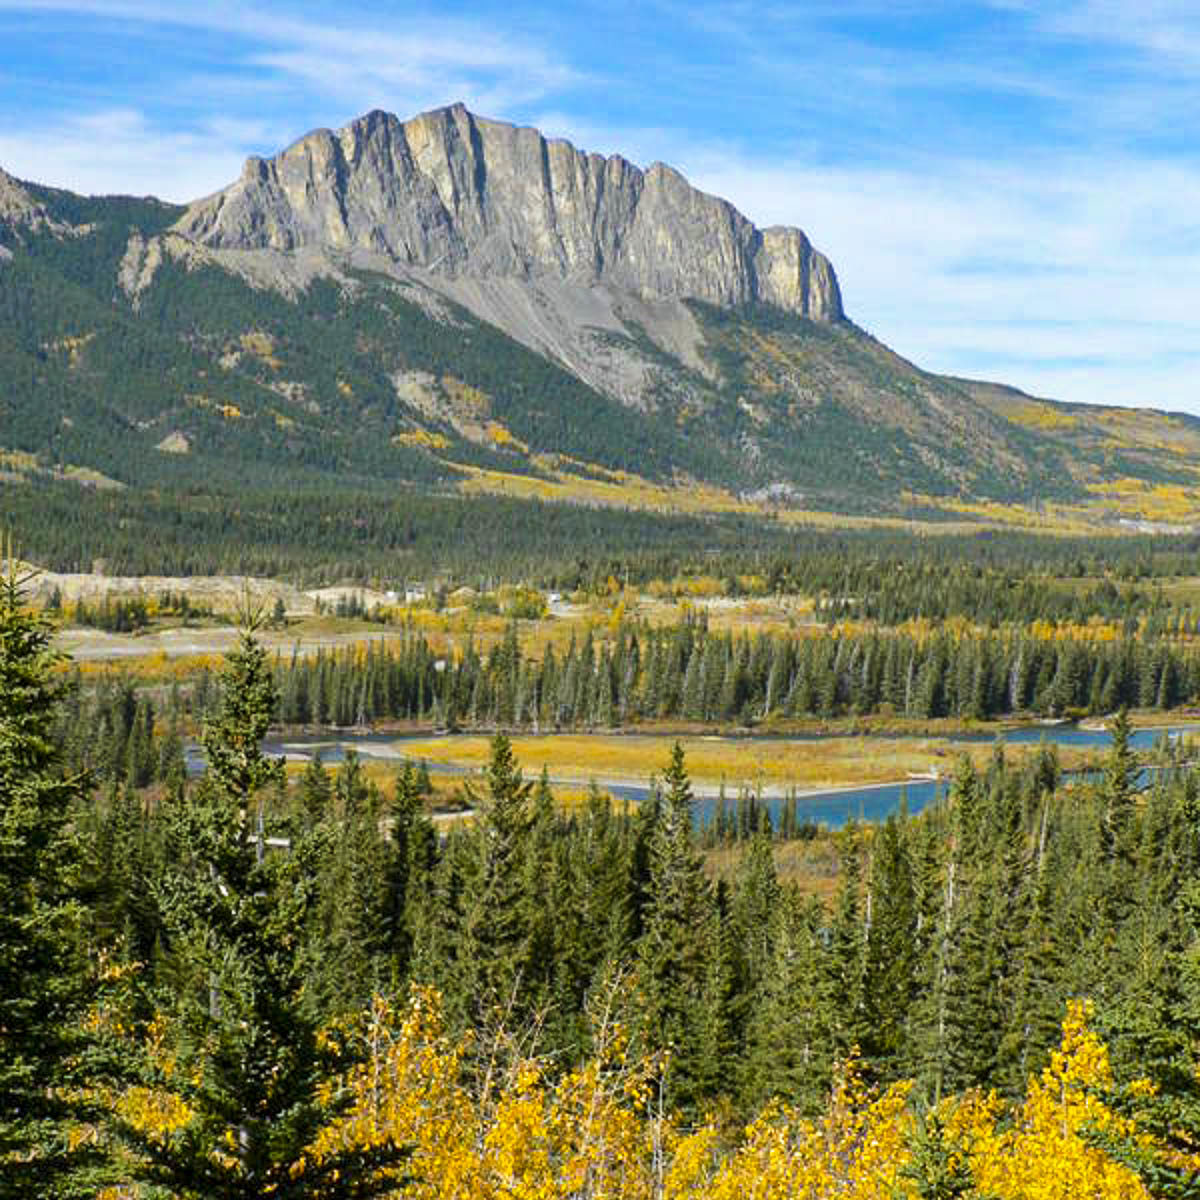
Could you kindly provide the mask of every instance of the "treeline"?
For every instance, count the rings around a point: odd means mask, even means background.
[[[937,622],[960,618],[991,626],[1035,621],[1082,624],[1094,619],[1120,624],[1132,633],[1146,617],[1156,625],[1170,618],[1195,632],[1200,611],[1177,611],[1151,580],[1141,579],[1146,564],[1128,561],[1116,565],[1112,575],[1057,578],[1012,567],[986,567],[916,559],[870,562],[850,558],[831,566],[821,585],[823,616],[830,622],[851,617],[893,626],[916,618]]]
[[[175,685],[157,705],[149,691],[137,689],[130,678],[119,676],[102,676],[93,687],[84,687],[75,675],[64,689],[54,723],[55,742],[68,769],[80,773],[102,786],[119,785],[140,789],[156,783],[179,784],[186,773],[183,729],[208,713],[218,701],[218,693],[207,673],[200,673],[186,694]]]
[[[468,643],[460,657],[448,658],[436,653],[422,634],[410,628],[396,641],[276,661],[281,720],[287,724],[361,725],[384,719],[429,719],[452,728],[457,724],[554,729],[617,727],[660,718],[702,722],[757,722],[772,718],[884,714],[928,719],[947,716],[982,719],[1025,713],[1054,716],[1070,712],[1102,714],[1124,707],[1168,709],[1200,699],[1200,647],[1165,639],[1034,636],[1026,632],[937,631],[923,636],[897,631],[817,630],[802,634],[723,634],[709,631],[703,616],[671,628],[623,623],[612,638],[601,641],[589,633],[560,652],[548,645],[540,659],[524,657],[516,623],[487,654]]]
[[[249,480],[242,464],[192,461],[172,469],[184,474],[146,490],[98,491],[44,478],[4,488],[3,507],[7,519],[20,528],[26,557],[54,571],[88,571],[98,559],[111,574],[255,574],[314,584],[346,581],[386,589],[412,582],[466,584],[484,591],[506,581],[556,590],[604,594],[610,578],[635,586],[713,576],[733,592],[814,595],[830,618],[858,617],[892,623],[912,618],[963,618],[971,622],[1116,620],[1177,608],[1154,582],[1200,574],[1200,539],[1193,537],[1040,538],[1026,533],[989,532],[967,537],[916,537],[888,530],[832,531],[804,529],[758,516],[690,516],[439,493],[433,480],[402,488],[350,472],[308,475],[268,462],[256,464]]]
[[[156,597],[141,594],[121,596],[104,595],[98,599],[80,598],[68,606],[64,604],[61,592],[56,586],[45,601],[46,612],[80,626],[95,628],[114,633],[137,632],[148,627],[155,618],[179,619],[185,624],[192,619],[213,617],[213,610],[210,604],[194,601],[184,592],[163,591]]]

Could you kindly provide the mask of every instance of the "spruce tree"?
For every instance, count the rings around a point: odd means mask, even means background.
[[[356,754],[350,751],[336,775],[333,787],[342,815],[340,820],[317,828],[313,840],[320,844],[319,933],[310,983],[316,990],[316,1011],[328,1014],[362,1009],[372,994],[392,984],[391,956],[397,913],[392,893],[395,873],[394,850],[382,826],[381,798],[376,787],[366,779]]]
[[[1135,806],[1135,788],[1139,765],[1130,743],[1131,731],[1126,710],[1122,708],[1110,724],[1111,745],[1105,760],[1102,792],[1105,804],[1104,819],[1104,844],[1106,855],[1110,861],[1128,864],[1133,856],[1133,821]]]
[[[712,915],[708,884],[692,844],[692,794],[681,745],[676,741],[663,781],[666,790],[659,817],[650,839],[649,885],[642,936],[638,944],[636,978],[640,1030],[650,1050],[670,1052],[670,1063],[666,1078],[668,1102],[683,1111],[694,1111],[704,1083],[701,1056],[701,1022],[709,976],[706,950],[712,946]]]
[[[311,756],[301,777],[298,793],[301,815],[306,825],[310,829],[330,817],[333,791],[331,779],[323,764],[321,754],[318,749]]]
[[[1200,988],[1200,883],[1192,879],[1184,888],[1173,911],[1169,953],[1151,994],[1131,997],[1133,1003],[1117,1015],[1117,1025],[1134,1026],[1141,1052],[1136,1074],[1151,1081],[1153,1088],[1148,1090],[1140,1082],[1116,1084],[1107,1098],[1110,1106],[1133,1122],[1132,1129],[1125,1137],[1092,1129],[1089,1136],[1115,1159],[1136,1172],[1150,1196],[1167,1200],[1196,1200],[1200,1195],[1200,1170],[1195,1165],[1200,1157]],[[1137,1011],[1137,1000],[1150,1001],[1150,1014]]]
[[[391,897],[394,914],[391,922],[392,936],[392,952],[398,978],[405,978],[410,974],[421,898],[431,886],[437,847],[436,833],[424,810],[420,779],[411,762],[406,761],[396,781],[392,812],[393,873],[391,887]]]
[[[481,1026],[501,1013],[509,1023],[520,1025],[531,1013],[531,988],[529,974],[530,925],[524,890],[529,835],[532,817],[529,800],[533,784],[524,781],[507,736],[498,733],[493,739],[483,795],[478,795],[468,786],[467,795],[478,814],[472,837],[475,855],[473,893],[465,917],[463,959],[471,1019]]]
[[[165,1015],[177,1064],[169,1082],[191,1110],[186,1124],[172,1132],[147,1131],[117,1120],[117,1128],[138,1156],[140,1177],[186,1200],[240,1200],[366,1197],[394,1188],[402,1151],[390,1144],[371,1151],[340,1150],[318,1161],[309,1150],[318,1131],[343,1111],[349,1097],[328,1085],[353,1060],[349,1049],[340,1057],[322,1039],[304,1001],[304,965],[299,935],[313,897],[314,880],[306,868],[307,848],[300,838],[284,852],[267,848],[258,794],[279,780],[283,763],[265,757],[260,748],[278,698],[265,653],[248,628],[224,665],[222,710],[203,730],[209,770],[198,786],[187,791],[171,816],[177,855],[160,886],[159,901],[179,987]],[[145,1058],[138,1066],[142,1082],[163,1086],[160,1064]]]
[[[782,894],[776,871],[772,844],[768,835],[759,831],[753,836],[740,864],[737,889],[732,904],[732,920],[734,935],[735,986],[738,996],[739,1017],[743,1021],[748,1011],[756,1002],[771,966],[773,955],[773,919],[781,902]]]
[[[900,1060],[907,1047],[916,985],[917,953],[917,902],[905,828],[893,815],[875,835],[869,888],[870,916],[866,941],[863,994],[866,1014],[863,1051],[881,1074],[893,1079],[901,1074]]]
[[[867,1016],[864,1003],[865,933],[862,887],[862,832],[852,823],[842,835],[839,850],[839,882],[830,937],[830,948],[827,961],[829,994],[832,1002],[834,1044],[838,1056],[846,1056],[852,1049],[861,1048],[867,1031]]]
[[[564,944],[565,930],[555,930],[561,920],[573,925],[578,918],[577,908],[567,912],[559,909],[560,897],[556,897],[556,879],[566,874],[566,863],[557,856],[557,817],[547,771],[545,767],[532,794],[530,825],[523,866],[522,897],[527,942],[525,950],[525,983],[534,1009],[544,1007],[551,994],[556,966],[556,942],[565,952],[570,950],[569,944]]]
[[[748,1022],[746,1056],[741,1094],[742,1104],[754,1112],[769,1098],[779,1097],[811,1116],[818,1114],[826,1103],[833,1058],[833,1007],[830,994],[821,902],[793,891],[785,894],[773,921],[773,954],[770,967]]]
[[[714,890],[713,900],[704,931],[705,978],[702,999],[698,1015],[696,1079],[696,1094],[707,1099],[734,1094],[737,1081],[737,1059],[739,1051],[739,1012],[736,975],[735,932],[729,913],[728,887],[724,880],[719,880]]]
[[[0,1196],[17,1198],[66,1197],[96,1193],[88,1174],[99,1158],[93,1146],[76,1147],[70,1127],[86,1113],[68,1099],[71,1088],[82,1083],[85,1044],[78,1032],[88,992],[88,968],[79,951],[78,871],[80,851],[71,826],[71,807],[87,793],[85,778],[64,775],[51,732],[63,691],[55,678],[50,625],[25,607],[25,587],[32,575],[22,574],[10,555],[0,578]]]

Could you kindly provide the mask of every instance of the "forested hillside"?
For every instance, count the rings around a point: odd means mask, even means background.
[[[132,558],[132,546],[170,543],[182,526],[202,545],[209,524],[243,520],[244,506],[273,515],[266,540],[288,558],[337,562],[331,548],[316,548],[299,528],[399,506],[465,505],[473,520],[485,511],[463,494],[505,493],[526,524],[552,520],[533,500],[742,517],[815,511],[1072,525],[1137,518],[1178,526],[1190,522],[1200,440],[1189,418],[1057,406],[1010,391],[927,375],[845,320],[817,321],[756,302],[728,308],[679,300],[687,346],[647,329],[648,313],[632,303],[622,324],[588,333],[599,357],[585,368],[515,339],[422,279],[302,256],[265,264],[246,251],[208,251],[167,230],[181,210],[150,200],[84,197],[20,184],[27,210],[0,223],[0,484],[5,510],[20,519],[36,558],[60,562],[71,525],[89,534],[71,539],[75,558]],[[49,504],[71,515],[44,522],[29,518]],[[638,391],[623,391],[628,359],[637,363]]]

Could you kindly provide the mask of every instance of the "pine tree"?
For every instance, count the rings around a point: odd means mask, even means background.
[[[755,833],[740,863],[738,885],[732,906],[732,919],[736,952],[736,971],[735,980],[742,1010],[753,1005],[769,971],[773,955],[773,917],[781,901],[782,895],[775,867],[774,854],[770,838],[765,833]]]
[[[736,1062],[739,1049],[739,1018],[736,974],[735,931],[730,916],[727,884],[721,879],[714,889],[713,900],[704,931],[705,978],[697,1025],[696,1094],[706,1099],[733,1095],[738,1074]]]
[[[208,770],[200,785],[186,793],[172,818],[179,855],[161,883],[159,901],[180,987],[166,1018],[178,1064],[172,1080],[192,1114],[182,1128],[165,1135],[116,1120],[117,1128],[139,1157],[141,1177],[187,1200],[239,1200],[366,1197],[392,1189],[402,1152],[391,1144],[369,1151],[341,1150],[317,1161],[308,1150],[317,1132],[342,1111],[347,1098],[326,1086],[353,1058],[349,1050],[340,1058],[323,1042],[303,1000],[304,968],[300,936],[312,898],[314,880],[306,870],[307,848],[300,838],[286,853],[267,851],[263,818],[255,797],[281,777],[282,763],[265,757],[260,748],[278,698],[264,651],[248,628],[226,660],[221,711],[203,732]],[[162,1086],[161,1070],[155,1061],[140,1063],[141,1078]]]
[[[319,749],[310,757],[300,781],[299,798],[302,816],[308,827],[312,828],[332,816],[332,804],[333,788],[329,775],[324,767]]]
[[[532,812],[523,868],[522,900],[525,910],[523,922],[528,938],[525,950],[525,982],[534,1009],[543,1007],[549,998],[555,977],[556,941],[565,950],[570,950],[555,936],[560,914],[555,894],[556,867],[560,865],[556,853],[557,817],[547,771],[545,767],[532,794]],[[562,918],[573,921],[579,914],[563,912]]]
[[[1141,1043],[1137,1074],[1152,1081],[1151,1090],[1137,1083],[1116,1084],[1107,1098],[1109,1105],[1134,1123],[1125,1137],[1093,1130],[1090,1135],[1109,1155],[1136,1172],[1150,1195],[1168,1200],[1193,1200],[1200,1195],[1200,1172],[1195,1165],[1200,1154],[1200,1015],[1200,883],[1193,879],[1186,884],[1171,915],[1173,927],[1167,935],[1168,950],[1152,995],[1132,996],[1134,1003],[1118,1016],[1118,1024],[1137,1025]],[[1138,1011],[1137,1000],[1150,1001],[1149,1013]]]
[[[1121,709],[1110,724],[1112,742],[1105,760],[1102,790],[1105,803],[1104,828],[1106,856],[1111,860],[1121,859],[1127,862],[1131,859],[1133,851],[1131,836],[1134,807],[1134,790],[1138,768],[1137,760],[1130,744],[1131,732],[1126,709]]]
[[[390,958],[395,935],[394,921],[398,915],[392,892],[396,868],[393,849],[382,827],[381,799],[377,789],[367,781],[357,757],[351,750],[335,776],[334,789],[343,817],[318,831],[322,868],[319,883],[319,932],[310,984],[315,990],[316,1011],[327,1014],[355,1011],[365,1006],[371,995],[392,983]]]
[[[71,806],[86,795],[86,779],[64,775],[50,734],[62,692],[53,675],[52,629],[45,620],[26,609],[24,587],[32,576],[21,573],[10,555],[0,582],[0,1195],[16,1198],[91,1196],[96,1189],[88,1174],[99,1158],[93,1147],[74,1148],[69,1127],[86,1113],[68,1099],[72,1087],[81,1083],[85,1043],[78,1032],[88,989],[88,970],[78,951],[78,846],[70,825]]]
[[[419,775],[410,761],[406,761],[396,781],[392,812],[392,827],[391,831],[393,872],[391,883],[391,902],[393,906],[391,950],[398,979],[407,977],[411,969],[420,902],[432,882],[432,875],[436,862],[436,833],[429,818],[425,815]]]
[[[833,1016],[821,905],[815,898],[801,898],[797,891],[786,894],[773,920],[773,958],[759,997],[749,1018],[744,1080],[741,1091],[742,1103],[754,1111],[772,1096],[780,1098],[811,1116],[821,1112],[826,1102],[833,1059]]]
[[[955,1200],[978,1195],[971,1166],[969,1150],[946,1126],[943,1116],[937,1110],[924,1113],[912,1136],[910,1161],[900,1170],[900,1177],[912,1182],[915,1195],[922,1200]]]

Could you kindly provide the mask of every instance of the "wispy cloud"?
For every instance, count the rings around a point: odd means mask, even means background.
[[[130,27],[188,30],[227,37],[225,75],[240,69],[283,92],[305,92],[341,107],[346,117],[376,105],[407,112],[444,103],[452,98],[505,111],[576,83],[582,76],[551,51],[529,38],[506,34],[487,21],[405,14],[404,31],[395,31],[396,22],[349,9],[333,11],[321,19],[297,18],[268,5],[219,3],[184,5],[145,0],[0,0],[0,12],[71,16],[84,21],[121,22]]]
[[[1192,200],[1200,191],[1200,168],[1147,159],[1036,159],[1005,165],[967,160],[912,163],[909,168],[812,168],[798,162],[765,166],[740,160],[725,149],[683,149],[692,178],[762,220],[801,224],[837,264],[851,314],[884,340],[930,369],[985,372],[1004,360],[1010,381],[1068,399],[1129,404],[1152,402],[1139,381],[1153,363],[1176,364],[1153,384],[1153,402],[1200,412],[1200,390],[1194,373],[1176,367],[1200,342],[1200,314],[1193,304],[1200,272],[1200,217]],[[1073,368],[1086,358],[1098,368],[1089,373]]]
[[[261,142],[264,131],[255,122],[219,120],[188,131],[169,131],[148,121],[142,113],[131,109],[112,109],[62,118],[33,131],[0,130],[0,165],[18,178],[64,187],[87,194],[113,194],[151,195],[178,202],[194,199],[237,177],[249,144]]]

